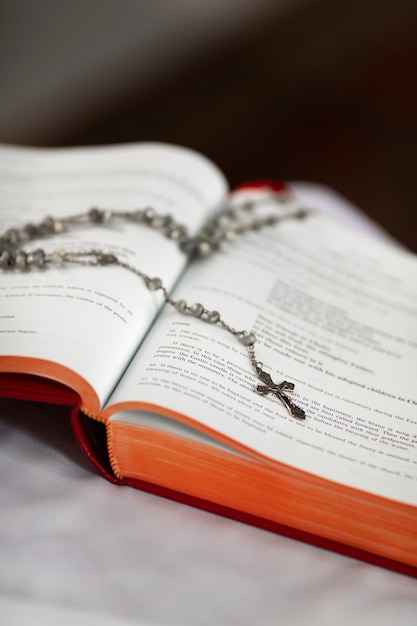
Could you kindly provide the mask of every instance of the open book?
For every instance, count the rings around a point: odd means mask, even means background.
[[[417,360],[417,262],[414,255],[364,230],[373,228],[349,211],[344,215],[361,227],[354,229],[316,209],[303,220],[287,220],[224,245],[213,257],[190,264],[173,242],[134,223],[76,229],[53,238],[32,243],[31,248],[104,249],[151,276],[159,276],[175,296],[220,312],[229,325],[255,332],[257,355],[277,383],[285,379],[296,383],[291,398],[307,413],[304,421],[293,420],[275,394],[256,395],[257,379],[245,348],[225,330],[167,307],[157,293],[150,293],[137,276],[119,267],[68,267],[24,272],[3,270],[0,275],[0,395],[72,405],[75,433],[92,461],[111,480],[158,493],[412,574],[417,575],[417,392],[415,380]],[[315,204],[315,186],[293,185],[293,198],[281,205],[267,185],[246,186],[230,194],[223,174],[206,158],[186,149],[157,144],[51,150],[4,147],[0,150],[0,230],[38,221],[48,214],[58,217],[83,212],[94,206],[122,210],[150,207],[173,215],[193,233],[228,200],[236,203],[256,199],[269,211],[284,213],[301,204]]]

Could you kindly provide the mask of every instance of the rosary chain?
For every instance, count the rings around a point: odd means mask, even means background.
[[[0,238],[0,267],[6,269],[14,266],[18,269],[25,269],[25,260],[34,267],[42,267],[43,260],[49,262],[46,258],[42,259],[41,251],[30,258],[19,247],[32,240],[65,233],[72,227],[82,227],[100,225],[108,225],[112,222],[122,220],[132,223],[142,224],[161,233],[167,238],[176,242],[182,252],[190,256],[205,257],[218,250],[222,243],[231,242],[240,236],[250,231],[257,231],[264,227],[270,227],[285,219],[300,219],[306,216],[306,209],[301,209],[281,215],[274,214],[238,222],[241,213],[250,213],[258,203],[246,202],[241,205],[226,208],[222,213],[210,219],[194,237],[190,236],[186,226],[175,221],[171,215],[158,213],[151,207],[129,211],[115,211],[108,209],[91,208],[88,212],[58,219],[48,216],[37,224],[29,223],[20,228],[9,228]]]
[[[30,223],[20,228],[11,228],[0,236],[0,269],[21,271],[51,267],[58,268],[66,264],[77,264],[83,266],[103,266],[116,265],[130,271],[141,278],[148,290],[152,292],[162,291],[164,302],[175,308],[178,313],[200,319],[214,325],[218,325],[238,339],[247,349],[250,362],[255,372],[264,384],[256,386],[256,391],[262,395],[274,392],[295,419],[305,419],[305,412],[292,402],[284,392],[293,389],[294,385],[285,381],[278,385],[273,382],[269,374],[264,371],[262,363],[256,359],[255,348],[256,337],[253,332],[236,329],[224,321],[218,311],[206,309],[202,303],[189,304],[183,299],[173,300],[159,277],[150,277],[135,267],[121,260],[114,254],[94,249],[82,252],[59,250],[49,253],[40,248],[27,252],[19,246],[32,240],[64,233],[74,226],[106,225],[113,221],[124,220],[133,223],[143,224],[162,233],[166,237],[177,242],[180,249],[190,257],[206,257],[216,251],[224,242],[232,242],[237,236],[269,226],[273,226],[283,219],[303,219],[308,213],[304,208],[281,215],[274,214],[238,222],[241,212],[250,213],[259,201],[229,207],[206,223],[195,237],[190,237],[185,226],[177,222],[168,214],[159,214],[152,208],[148,208],[131,211],[114,211],[107,209],[91,208],[88,212],[58,219],[48,216],[38,224]],[[286,198],[282,193],[267,195],[278,196],[280,201]]]

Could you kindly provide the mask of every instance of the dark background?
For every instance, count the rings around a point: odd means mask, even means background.
[[[232,185],[256,178],[314,181],[331,186],[355,203],[410,249],[417,253],[416,215],[417,79],[417,2],[408,0],[371,0],[344,2],[325,0],[288,3],[285,10],[272,2],[242,28],[205,45],[203,54],[189,55],[187,62],[172,63],[159,81],[144,81],[142,75],[133,71],[113,88],[89,98],[59,121],[51,114],[51,123],[0,126],[0,141],[46,146],[60,146],[153,140],[179,143],[203,152],[221,167]],[[0,87],[7,90],[7,74],[3,73]],[[8,66],[13,69],[13,59],[9,59]]]

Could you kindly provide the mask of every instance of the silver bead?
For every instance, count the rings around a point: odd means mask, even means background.
[[[64,225],[62,221],[58,220],[54,220],[53,225],[52,223],[53,233],[55,234],[59,234],[63,232],[64,230]]]
[[[117,256],[110,253],[99,253],[98,251],[96,258],[97,265],[105,266],[115,264],[119,263],[118,262]]]
[[[181,313],[186,313],[187,311],[188,306],[185,300],[181,299],[177,301],[176,300],[175,306],[176,310]]]
[[[146,284],[149,290],[151,291],[155,291],[161,288],[162,286],[162,282],[160,278],[156,277],[153,278],[148,280]]]
[[[177,241],[182,237],[186,235],[186,229],[182,227],[178,226],[172,226],[167,230],[166,235],[169,239],[176,241]]]
[[[36,249],[32,254],[31,265],[36,268],[40,268],[44,266],[45,262],[45,252],[41,249]]]
[[[219,312],[214,310],[215,311],[212,311],[208,312],[207,317],[207,321],[210,323],[215,324],[220,320],[220,316]]]
[[[146,221],[151,222],[151,221],[156,215],[156,211],[151,207],[149,207],[144,210],[144,217]]]
[[[199,241],[197,248],[197,252],[199,256],[204,257],[209,256],[212,252],[213,250],[211,244],[206,241],[201,241],[200,243]]]
[[[50,258],[50,261],[53,266],[58,268],[62,266],[64,262],[63,252],[57,250],[53,252]]]
[[[255,334],[250,332],[247,332],[241,336],[240,339],[241,343],[245,346],[247,346],[247,347],[252,345],[256,342],[256,338]]]
[[[236,238],[236,233],[234,230],[230,229],[229,229],[223,232],[223,239],[226,241],[230,242],[235,240]]]
[[[191,314],[195,317],[200,318],[202,315],[204,311],[204,308],[202,304],[200,303],[196,303],[191,306]]]
[[[12,256],[11,252],[10,252],[6,250],[6,251],[1,252],[0,257],[0,268],[7,269],[10,265],[10,261],[11,263]]]
[[[237,219],[239,216],[239,208],[237,207],[229,207],[229,208],[226,212],[227,215],[232,219]]]
[[[20,270],[23,270],[27,268],[27,255],[26,253],[22,251],[18,251],[16,254],[15,259],[15,267]]]
[[[220,215],[220,216],[216,218],[215,223],[219,228],[227,228],[228,224],[229,226],[229,222],[228,218],[224,215]]]
[[[31,223],[27,223],[23,228],[23,232],[25,233],[26,239],[30,239],[35,237],[37,236],[39,232],[38,228],[35,224]]]
[[[109,222],[112,216],[111,210],[105,210],[94,207],[88,211],[88,216],[89,220],[93,223],[98,223],[100,224]]]
[[[165,216],[159,215],[157,215],[151,219],[150,224],[152,228],[156,229],[160,229],[165,226]]]
[[[42,234],[46,234],[53,233],[54,231],[54,227],[55,221],[51,216],[47,216],[47,217],[43,219],[39,226],[40,230]]]
[[[253,210],[253,209],[255,205],[253,201],[247,201],[242,203],[242,210],[247,212]]]
[[[6,239],[9,244],[14,245],[19,242],[19,232],[17,229],[13,228],[6,231],[5,236]]]
[[[25,228],[23,228],[18,231],[18,236],[19,242],[24,242],[29,240],[29,235]]]

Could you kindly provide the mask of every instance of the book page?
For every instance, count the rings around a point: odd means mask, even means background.
[[[114,147],[49,150],[0,147],[0,231],[41,221],[47,214],[58,218],[86,212],[92,207],[122,211],[152,207],[159,213],[172,214],[177,222],[185,224],[192,233],[223,200],[226,192],[226,182],[219,170],[205,158],[189,150],[161,144],[139,144]],[[62,268],[28,272],[0,271],[0,360],[6,356],[29,357],[57,362],[75,371],[93,386],[102,402],[109,394],[144,336],[161,303],[161,298],[149,293],[139,277],[120,267],[103,267],[95,268],[69,266]],[[119,222],[93,227],[73,227],[65,234],[25,243],[25,249],[105,250],[151,276],[162,276],[168,289],[177,280],[185,264],[185,258],[175,243],[143,225]]]
[[[119,409],[134,409],[133,401],[162,405],[184,416],[185,424],[201,424],[204,431],[232,446],[237,441],[239,451],[245,450],[360,489],[417,505],[417,391],[415,383],[417,356],[417,262],[412,255],[359,234],[315,213],[301,221],[286,221],[269,230],[252,233],[224,249],[214,257],[190,268],[175,295],[191,302],[202,302],[206,308],[220,311],[225,322],[238,329],[252,330],[257,334],[256,355],[277,384],[285,379],[296,384],[290,397],[307,412],[305,422],[293,419],[273,392],[263,397],[254,392],[259,382],[251,366],[246,349],[233,336],[217,326],[166,310],[110,402],[126,402]],[[111,419],[142,423],[141,412],[130,410],[112,415]],[[159,417],[156,426],[164,427]],[[149,425],[150,415],[143,417]]]

